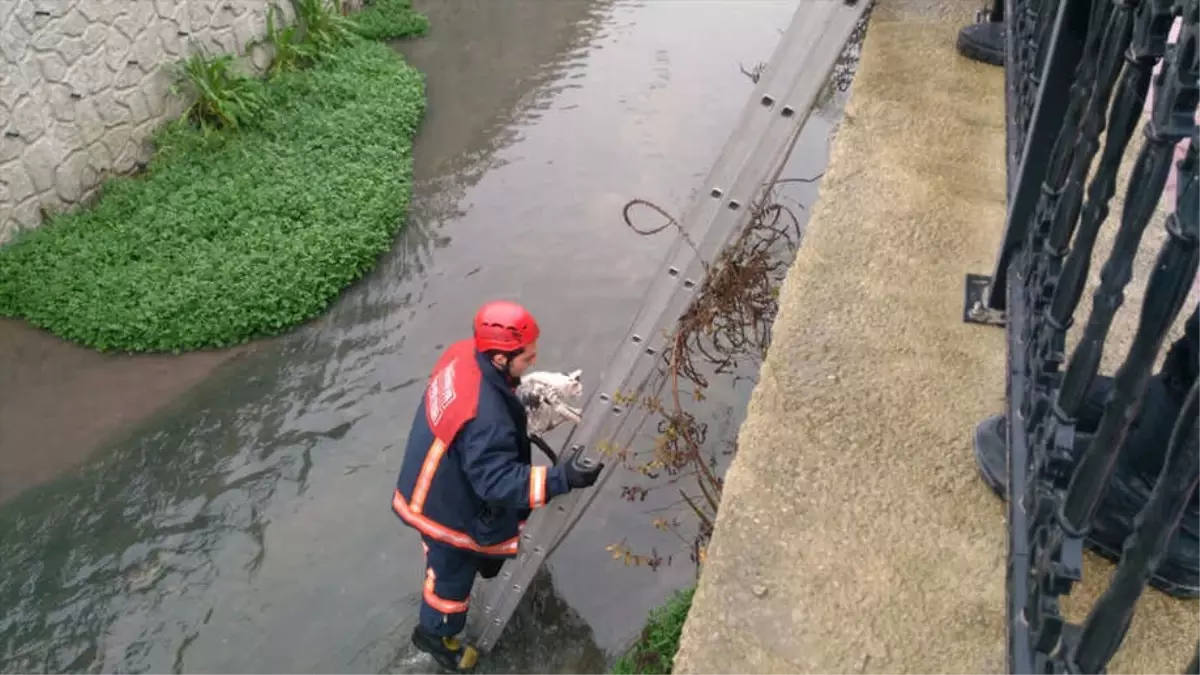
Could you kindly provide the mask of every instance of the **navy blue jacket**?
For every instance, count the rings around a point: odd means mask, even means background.
[[[531,448],[527,433],[526,410],[500,372],[466,340],[451,346],[439,360],[415,414],[392,502],[393,509],[403,522],[430,538],[457,548],[489,556],[509,557],[516,554],[519,530],[530,513],[569,489],[563,467],[531,467]]]

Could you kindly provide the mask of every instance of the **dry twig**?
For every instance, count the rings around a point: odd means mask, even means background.
[[[673,532],[689,551],[692,562],[701,563],[712,532],[723,486],[714,452],[705,452],[708,427],[687,410],[681,390],[690,388],[690,401],[703,401],[712,376],[733,375],[744,361],[760,364],[770,345],[770,330],[778,309],[778,290],[803,236],[794,211],[779,201],[778,186],[790,183],[813,183],[818,177],[782,179],[767,187],[751,208],[749,221],[734,241],[712,261],[702,261],[706,275],[697,293],[676,324],[658,366],[671,393],[666,402],[650,396],[639,401],[630,396],[619,402],[640,404],[648,415],[658,415],[657,433],[652,449],[640,451],[629,449],[617,453],[629,468],[660,484],[649,486],[623,485],[622,496],[631,501],[642,501],[655,487],[680,486],[681,479],[694,479],[698,494],[677,488],[682,498],[675,506],[687,505],[686,513],[696,518],[696,532],[689,538],[680,534],[680,518],[656,518],[655,527]],[[696,247],[677,220],[661,207],[643,199],[633,199],[622,209],[627,226],[646,237],[674,227],[695,252]],[[628,565],[646,565],[655,570],[665,560],[654,550],[647,556],[633,554],[622,542],[608,548]],[[633,208],[647,207],[666,219],[661,226],[642,229],[633,223]]]

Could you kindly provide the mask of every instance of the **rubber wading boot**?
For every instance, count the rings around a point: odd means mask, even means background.
[[[966,26],[959,31],[956,47],[960,54],[975,61],[997,66],[1003,66],[1004,58],[1005,27],[1002,22],[986,22],[973,24]]]
[[[1086,542],[1087,547],[1112,562],[1119,562],[1124,541],[1133,530],[1134,518],[1148,500],[1157,479],[1157,471],[1150,472],[1137,465],[1138,453],[1122,453],[1112,479],[1090,527]],[[1192,499],[1183,516],[1179,529],[1174,533],[1149,582],[1151,586],[1175,598],[1195,598],[1200,596],[1200,512],[1197,496],[1194,492]],[[978,425],[975,432],[974,450],[978,469],[985,483],[1003,500],[1007,496],[1007,463],[1006,418],[996,414]],[[1091,433],[1080,433],[1071,452],[1075,462],[1079,461],[1091,440]],[[1193,442],[1184,451],[1197,452]]]
[[[473,647],[463,644],[455,637],[444,637],[431,634],[418,625],[414,630],[412,637],[413,644],[420,650],[432,656],[438,664],[447,670],[454,672],[469,672],[475,667],[478,657],[478,653]]]

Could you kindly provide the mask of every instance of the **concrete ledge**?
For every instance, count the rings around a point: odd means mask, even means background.
[[[956,34],[979,6],[974,2],[882,2],[871,21],[852,95],[807,237],[782,291],[772,345],[739,437],[739,453],[729,473],[717,527],[675,664],[675,672],[1003,672],[1004,664],[1005,506],[978,480],[970,446],[974,424],[1004,408],[1004,331],[961,323],[962,281],[966,272],[988,273],[1002,233],[1004,210],[1003,71],[968,61],[954,52]],[[1149,590],[1113,672],[1180,672],[1196,642],[1196,606]],[[1112,567],[1091,558],[1076,602],[1091,603]]]

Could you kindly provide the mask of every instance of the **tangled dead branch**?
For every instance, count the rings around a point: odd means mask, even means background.
[[[770,345],[770,332],[778,307],[778,291],[801,240],[799,221],[777,188],[788,183],[813,183],[818,177],[782,179],[765,187],[751,209],[749,221],[734,240],[711,261],[702,261],[705,275],[698,293],[670,332],[658,369],[657,395],[615,395],[615,402],[641,407],[648,416],[657,416],[656,434],[651,448],[620,447],[612,441],[601,442],[604,450],[647,479],[650,485],[623,485],[623,496],[630,501],[644,501],[651,491],[666,487],[677,490],[680,498],[655,511],[654,527],[675,534],[698,566],[704,559],[723,490],[716,449],[709,447],[708,426],[685,408],[685,401],[702,402],[712,377],[727,376],[736,384],[742,363],[761,364]],[[817,108],[835,104],[835,92],[847,92],[853,80],[874,1],[869,4],[839,56],[817,102]],[[699,256],[696,244],[667,210],[649,201],[635,198],[623,207],[625,224],[642,236],[652,236],[673,227]],[[645,565],[653,569],[673,560],[652,549],[647,556],[634,553],[622,542],[608,546],[614,557],[630,565]],[[661,225],[648,229],[635,224],[633,214],[640,208],[649,209],[664,219]],[[768,64],[760,62],[751,68],[738,64],[742,73],[756,84],[767,73]],[[728,442],[721,454],[736,453],[736,442]],[[694,526],[684,535],[684,517]],[[690,492],[686,488],[694,479],[696,488]],[[690,396],[680,393],[690,385]],[[671,515],[680,510],[685,516]]]
[[[765,187],[751,207],[747,224],[713,261],[701,261],[705,274],[698,291],[673,328],[658,365],[666,400],[651,396],[617,398],[619,403],[640,405],[647,415],[658,416],[653,447],[646,449],[629,448],[619,453],[627,467],[645,477],[652,485],[623,485],[622,496],[631,501],[643,501],[651,490],[667,487],[677,489],[680,499],[660,510],[654,522],[657,528],[674,533],[689,552],[689,558],[699,565],[703,560],[721,498],[723,480],[718,474],[717,454],[707,446],[708,426],[686,407],[688,402],[703,401],[713,376],[737,376],[738,367],[747,361],[760,365],[770,345],[770,330],[778,309],[779,288],[802,239],[801,225],[792,208],[782,203],[779,187],[789,183],[813,183],[821,178],[785,178]],[[695,252],[697,248],[676,219],[661,207],[641,198],[628,202],[622,212],[627,226],[642,236],[652,236],[673,227]],[[609,546],[614,558],[655,569],[665,561],[655,549],[648,555],[634,554],[623,542]],[[636,226],[633,215],[638,207],[651,209],[665,220],[660,226],[649,228]],[[694,525],[685,529],[683,520],[670,511],[681,510]],[[686,486],[694,480],[695,490],[689,491]],[[669,565],[674,556],[669,555],[664,559]]]

